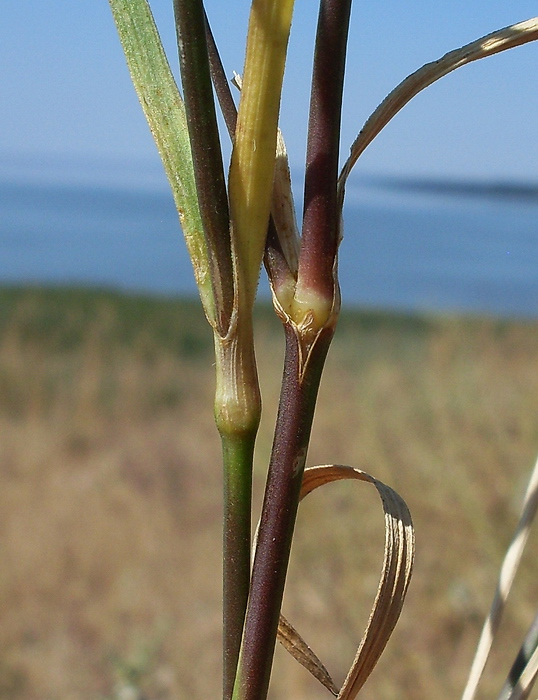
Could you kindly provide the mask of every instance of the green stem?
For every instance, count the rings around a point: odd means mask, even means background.
[[[264,700],[267,696],[279,618],[305,462],[319,385],[326,355],[334,332],[332,325],[321,331],[307,357],[299,337],[291,324],[286,324],[286,357],[279,409],[252,574],[249,600],[238,669],[232,700]]]
[[[251,522],[252,463],[255,439],[255,435],[236,437],[222,436],[224,476],[224,519],[223,542],[223,598],[224,602],[223,617],[223,697],[226,699],[231,697],[234,683],[249,592],[250,576]]]
[[[223,698],[227,700],[231,697],[236,671],[249,591],[250,573],[252,467],[255,439],[260,419],[261,405],[252,338],[252,325],[244,323],[228,339],[215,335],[216,379],[215,417],[222,443],[224,478],[223,583]]]

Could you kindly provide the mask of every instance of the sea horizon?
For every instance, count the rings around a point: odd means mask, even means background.
[[[472,314],[519,318],[538,318],[538,237],[536,233],[537,189],[533,183],[482,181],[465,190],[465,182],[386,178],[354,179],[348,188],[344,217],[345,235],[340,251],[339,269],[344,305],[369,309],[418,313]],[[35,285],[91,287],[162,296],[196,296],[196,288],[172,198],[161,177],[138,179],[135,174],[125,182],[109,177],[68,181],[6,172],[0,171],[0,285]],[[269,298],[268,286],[262,273],[260,296]]]

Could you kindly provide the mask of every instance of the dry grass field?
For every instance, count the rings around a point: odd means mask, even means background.
[[[0,292],[0,694],[3,700],[171,700],[219,698],[220,683],[220,483],[219,444],[212,420],[212,341],[197,303],[130,298],[102,292],[6,289]],[[518,516],[520,502],[538,447],[538,323],[512,323],[483,319],[434,319],[350,312],[342,318],[322,386],[308,463],[339,462],[361,467],[397,489],[407,499],[416,525],[418,555],[407,606],[385,654],[361,695],[366,700],[454,700],[460,696],[483,618],[491,601],[498,567]],[[374,490],[363,484],[337,484],[311,496],[302,504],[285,604],[287,615],[325,661],[338,683],[343,678],[368,615],[382,559],[383,517]],[[537,540],[534,532],[484,687],[483,698],[495,698],[538,601]],[[255,474],[256,504],[260,502],[281,373],[282,333],[270,310],[262,309],[258,321],[258,350],[264,407]],[[314,700],[331,697],[277,648],[271,700]]]

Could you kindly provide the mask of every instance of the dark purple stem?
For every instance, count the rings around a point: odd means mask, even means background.
[[[174,5],[183,91],[199,206],[209,255],[211,278],[215,300],[218,330],[222,336],[227,334],[233,306],[234,290],[229,222],[228,201],[209,65],[208,52],[206,41],[206,22],[202,0],[174,0]]]
[[[205,28],[210,70],[211,76],[217,97],[230,137],[233,141],[237,120],[237,110],[217,47],[207,16],[205,14]]]
[[[318,338],[305,367],[299,339],[291,325],[285,325],[286,339],[286,357],[279,409],[251,580],[250,595],[236,683],[233,697],[243,700],[260,700],[266,697],[269,683],[279,618],[305,462],[319,385],[325,359],[333,334],[333,327],[326,328]]]
[[[321,0],[314,61],[307,148],[302,246],[299,265],[299,278],[328,298],[332,297],[334,284],[332,271],[337,251],[340,214],[337,199],[337,184],[342,101],[346,50],[351,6],[351,0]]]

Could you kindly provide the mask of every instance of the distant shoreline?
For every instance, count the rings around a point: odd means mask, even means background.
[[[203,319],[203,312],[200,300],[196,294],[167,294],[155,292],[125,290],[108,286],[49,284],[5,284],[0,284],[0,320],[6,316],[6,308],[25,300],[37,304],[61,306],[80,305],[85,307],[106,302],[135,310],[137,306],[146,310],[154,307],[185,310],[199,320]],[[536,325],[538,330],[538,318],[522,316],[510,316],[461,311],[438,311],[376,307],[349,302],[343,305],[340,316],[340,325],[346,325],[351,321],[361,319],[367,323],[393,323],[397,325],[460,321],[461,323],[488,322],[499,324]],[[269,298],[263,297],[257,300],[254,312],[257,317],[267,320],[274,317],[275,324],[280,325]]]

